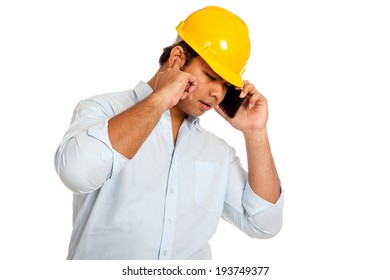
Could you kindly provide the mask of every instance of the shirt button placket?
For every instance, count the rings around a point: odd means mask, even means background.
[[[177,176],[178,172],[175,164],[172,162],[170,170],[167,188],[167,192],[165,200],[165,205],[164,220],[160,253],[159,255],[159,259],[172,259],[172,251],[174,239],[175,229],[175,225],[177,198],[177,193],[175,190],[177,187],[177,182],[178,178]]]

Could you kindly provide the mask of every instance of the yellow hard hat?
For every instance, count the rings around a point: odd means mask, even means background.
[[[241,75],[245,72],[245,66],[250,54],[250,41],[247,27],[243,20],[229,11],[223,8],[214,6],[209,6],[194,12],[178,25],[176,29],[180,37],[200,55],[218,75],[230,83],[238,87],[242,87],[243,83]]]

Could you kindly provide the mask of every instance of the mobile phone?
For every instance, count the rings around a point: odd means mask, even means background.
[[[233,86],[229,86],[227,89],[226,95],[222,101],[219,105],[219,106],[230,118],[234,118],[241,105],[245,98],[240,98],[239,96],[241,92],[241,89],[237,89]]]

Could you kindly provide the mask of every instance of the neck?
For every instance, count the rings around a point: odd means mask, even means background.
[[[161,66],[151,79],[147,82],[152,89],[154,89],[156,84],[157,78],[157,76],[160,72],[165,70],[166,68],[165,64],[164,66]]]
[[[182,124],[186,116],[186,114],[179,109],[176,104],[176,106],[172,107],[170,110],[171,121],[173,138],[174,143],[176,146],[176,142],[181,124]]]

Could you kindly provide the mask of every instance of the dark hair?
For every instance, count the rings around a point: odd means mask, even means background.
[[[168,59],[170,55],[172,49],[176,46],[180,46],[183,48],[186,60],[184,66],[184,67],[188,65],[192,59],[199,55],[199,54],[192,49],[185,41],[181,41],[179,42],[174,44],[170,46],[164,48],[159,60],[159,63],[161,67]]]

